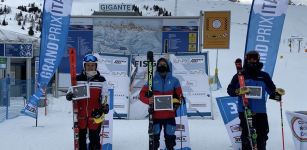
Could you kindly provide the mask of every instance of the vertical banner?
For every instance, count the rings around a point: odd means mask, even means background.
[[[100,54],[95,53],[94,55],[98,58],[98,66],[97,70],[99,71],[101,75],[105,77],[107,83],[108,83],[109,87],[114,88],[114,104],[113,108],[114,114],[114,118],[127,118],[128,114],[129,104],[129,85],[130,79],[129,81],[130,67],[130,55],[126,55],[108,54]]]
[[[240,122],[238,113],[237,109],[238,103],[238,98],[236,97],[232,97],[226,96],[228,97],[220,97],[216,98],[217,103],[227,131],[231,142],[232,144],[233,150],[241,150],[241,138],[240,138],[242,131],[241,133],[242,130],[240,126]]]
[[[59,66],[59,87],[66,87],[71,84],[70,69],[68,63],[69,65],[69,53],[68,53],[70,48],[75,48],[76,50],[76,69],[77,74],[82,73],[80,72],[84,69],[83,66],[83,58],[88,54],[92,54],[93,50],[93,18],[71,18],[70,20],[69,31],[68,35],[66,48],[63,57]]]
[[[198,52],[198,39],[199,23],[199,19],[163,19],[163,38],[162,42],[163,46],[163,51],[164,53],[173,52]]]
[[[203,31],[204,29],[203,38],[203,48],[206,49],[210,49],[214,48],[219,49],[229,49],[230,41],[229,43],[230,37],[230,26],[231,22],[230,18],[231,14],[230,11],[220,12],[216,11],[210,12],[206,12],[205,10],[204,17],[204,26]]]
[[[176,112],[176,125],[175,129],[176,141],[176,146],[173,148],[176,150],[191,150],[191,145],[189,133],[188,119],[187,116],[187,106],[182,103],[180,107],[180,108],[178,108]],[[160,150],[167,150],[166,145],[165,147],[164,133],[163,131],[164,129],[161,130],[160,141]],[[181,113],[180,115],[180,110],[181,109]],[[181,129],[180,127],[181,124]],[[181,146],[182,144],[182,148]]]
[[[58,67],[64,53],[66,46],[69,26],[71,9],[73,0],[60,1],[50,0],[45,0],[44,4],[42,24],[42,29],[40,51],[40,61],[39,65],[38,85],[39,87],[34,94],[26,104],[24,108],[20,112],[34,118],[37,118],[37,108],[39,97],[43,94],[44,88],[48,83],[52,77]]]
[[[133,72],[131,72],[130,92],[130,101],[129,99],[130,104],[129,115],[129,119],[143,119],[147,117],[148,117],[148,105],[145,104],[139,100],[139,94],[142,88],[146,83],[148,79],[148,70],[147,55],[133,55],[131,59],[131,65],[135,68]],[[154,60],[153,67],[154,71],[153,71],[155,74],[156,66],[156,62],[159,58],[164,57],[166,58],[166,54],[154,54]]]
[[[293,134],[293,139],[296,149],[297,150],[306,150],[307,148],[307,111],[286,111],[286,115],[289,125]]]
[[[257,51],[260,55],[260,60],[263,64],[262,70],[268,73],[272,78],[274,70],[279,47],[280,39],[283,27],[285,16],[287,9],[289,0],[254,0],[251,10],[248,28],[246,43],[245,53],[253,50]]]
[[[210,88],[209,83],[208,68],[208,64],[207,53],[202,54],[170,54],[169,59],[172,64],[172,71],[174,77],[178,78],[182,87],[183,95],[186,98],[187,112],[188,117],[199,117],[212,116]]]

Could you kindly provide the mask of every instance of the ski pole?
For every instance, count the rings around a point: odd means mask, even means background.
[[[282,103],[280,100],[280,105],[281,119],[281,123],[282,135],[283,149],[284,150],[285,150],[284,143],[284,139],[283,126],[283,122],[282,109]]]
[[[181,107],[182,101],[182,95],[180,95],[180,129],[181,143],[181,150],[182,150],[182,137],[183,139],[182,134],[182,121],[181,123],[182,119],[181,121],[181,114],[182,116],[181,111],[182,107],[181,109],[182,105]]]

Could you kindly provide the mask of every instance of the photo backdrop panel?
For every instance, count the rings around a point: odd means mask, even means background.
[[[95,53],[94,55],[98,58],[98,70],[102,76],[104,76],[109,87],[113,88],[114,90],[114,118],[127,118],[128,114],[129,100],[129,86],[130,78],[129,80],[130,68],[130,54],[129,56],[125,55],[109,54],[99,54]]]
[[[143,119],[147,117],[148,117],[148,105],[145,104],[139,100],[139,95],[141,88],[147,83],[148,77],[148,73],[147,75],[148,70],[147,55],[132,55],[131,61],[131,65],[133,69],[134,68],[132,72],[131,73],[130,92],[130,102],[129,119]],[[159,58],[164,57],[166,58],[168,56],[165,54],[154,54],[154,64],[153,62],[154,69],[153,69],[155,73],[156,67],[156,62]]]
[[[208,71],[208,61],[207,57],[208,57],[207,53],[203,54],[170,54],[169,58],[172,64],[173,76],[178,78],[180,82],[183,91],[183,95],[186,99],[187,111],[187,117],[199,117],[212,116],[211,100]]]

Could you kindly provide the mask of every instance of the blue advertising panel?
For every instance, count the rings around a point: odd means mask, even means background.
[[[75,48],[77,53],[76,58],[77,62],[76,60],[77,74],[79,74],[83,69],[83,60],[84,56],[88,54],[92,54],[93,48],[93,19],[91,18],[71,18],[67,42],[66,49],[64,54],[60,65],[59,66],[59,73],[70,73],[69,58],[69,53],[68,53],[70,48]]]
[[[163,51],[164,53],[173,52],[198,52],[198,27],[199,29],[198,19],[164,19],[163,22],[163,42],[162,40],[163,46]]]
[[[0,57],[4,57],[4,44],[2,43],[0,43]]]
[[[16,43],[16,44],[7,43],[5,44],[0,44],[0,57],[9,57],[26,58],[32,58],[33,56],[33,48],[32,44],[21,44]]]

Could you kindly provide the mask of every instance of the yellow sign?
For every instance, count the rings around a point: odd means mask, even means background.
[[[229,49],[229,45],[230,23],[230,11],[225,11],[223,12],[205,12],[204,15],[204,31],[203,35],[207,35],[203,37],[203,48],[206,49]],[[208,38],[208,35],[211,35],[211,37],[209,36]]]
[[[196,38],[197,40],[196,34],[197,33],[189,33],[189,43],[196,43]]]
[[[196,51],[196,44],[189,44],[189,51],[197,52]]]

